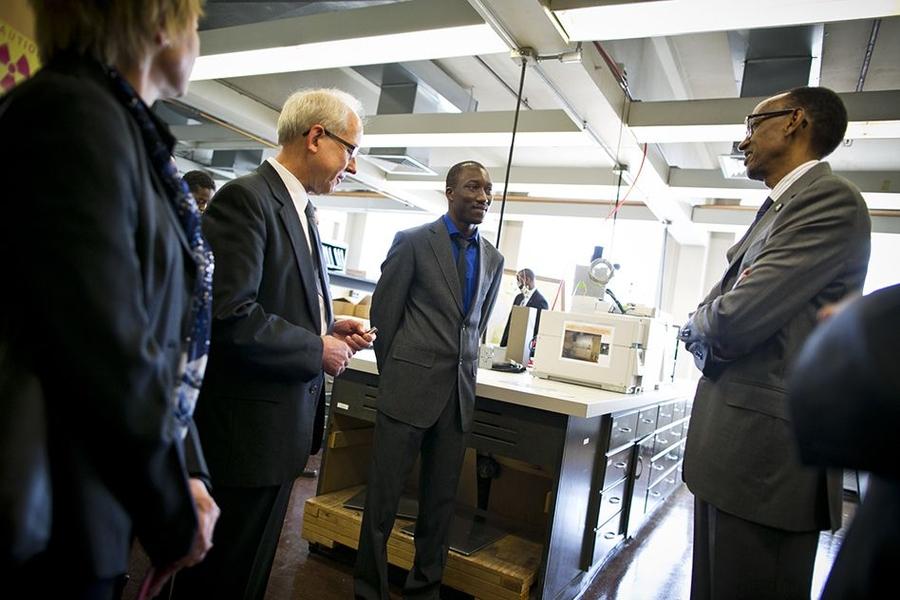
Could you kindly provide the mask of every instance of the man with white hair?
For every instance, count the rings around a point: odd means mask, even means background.
[[[370,345],[374,337],[353,320],[333,321],[328,278],[310,196],[331,193],[347,173],[356,173],[356,158],[363,130],[359,100],[337,90],[304,90],[287,99],[278,121],[279,153],[261,164],[255,172],[231,181],[220,190],[204,216],[203,229],[216,255],[210,361],[195,416],[212,477],[213,495],[222,512],[210,552],[202,566],[179,574],[173,589],[177,598],[217,597],[262,599],[265,591],[294,480],[303,472],[310,452],[321,444],[321,417],[323,409],[323,372],[336,376],[346,368],[354,352]]]

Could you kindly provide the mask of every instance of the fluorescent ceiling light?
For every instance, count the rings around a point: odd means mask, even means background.
[[[478,24],[303,44],[223,53],[197,57],[191,77],[193,81],[311,70],[422,60],[505,52],[507,47],[487,24]]]
[[[900,14],[900,4],[895,0],[753,0],[676,0],[638,1],[590,6],[597,3],[584,0],[554,0],[551,4],[552,11],[572,41],[584,41],[644,38],[703,32],[790,26],[794,25],[884,17]]]

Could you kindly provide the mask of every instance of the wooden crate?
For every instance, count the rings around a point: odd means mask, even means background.
[[[484,600],[527,600],[540,565],[542,546],[511,534],[469,556],[450,551],[443,579],[444,584]],[[308,499],[305,504],[302,537],[310,542],[331,548],[339,544],[353,549],[357,548],[362,516],[362,512],[344,508],[343,503],[360,491],[364,486],[356,486]],[[411,568],[415,550],[412,537],[400,531],[412,521],[398,518],[388,542],[388,562],[404,569]]]

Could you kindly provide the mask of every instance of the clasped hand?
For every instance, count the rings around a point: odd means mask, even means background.
[[[213,545],[213,534],[216,522],[220,514],[220,509],[210,495],[202,480],[192,477],[189,481],[190,491],[194,501],[198,522],[194,540],[189,554],[174,563],[160,567],[151,567],[145,578],[142,586],[146,591],[145,597],[153,598],[158,595],[167,581],[180,569],[193,566],[201,562]]]
[[[322,336],[323,344],[323,367],[326,373],[333,376],[338,376],[346,369],[353,355],[358,351],[371,346],[377,336],[373,333],[368,333],[361,322],[350,319],[335,321],[331,334]]]

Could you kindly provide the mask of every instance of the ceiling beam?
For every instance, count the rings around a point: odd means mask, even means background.
[[[742,0],[546,0],[550,10],[571,40],[593,41],[668,36],[704,32],[752,29],[766,27],[778,27],[859,19],[886,17],[900,14],[900,6],[896,0],[755,0],[751,2]]]
[[[572,49],[570,41],[563,30],[554,18],[548,18],[549,14],[545,6],[541,2],[517,0],[468,0],[471,5],[483,18],[488,23],[496,23],[495,31],[507,45],[509,50],[515,50],[522,47],[529,47],[534,49],[538,55],[558,54]]]
[[[427,190],[407,190],[386,180],[384,172],[372,164],[364,160],[357,160],[357,173],[347,175],[348,179],[359,183],[371,190],[405,205],[419,209],[435,215],[443,214],[447,209],[447,201],[443,191]]]
[[[695,223],[707,225],[710,230],[733,231],[742,230],[751,225],[754,219],[756,211],[756,207],[744,206],[697,206],[693,208],[691,218]],[[872,231],[879,233],[900,233],[900,210],[891,211],[885,210],[870,210],[870,217],[872,221]]]
[[[760,182],[742,178],[725,178],[719,170],[671,168],[668,183],[673,194],[680,197],[703,198],[722,198],[741,199],[744,204],[751,206],[759,206],[767,195],[767,188]],[[900,210],[900,172],[884,171],[841,171],[836,174],[852,182],[858,187],[871,210]]]
[[[169,127],[171,132],[179,142],[186,143],[201,142],[247,142],[248,138],[235,130],[231,130],[216,124],[198,124],[194,125],[173,125]],[[261,148],[263,144],[257,143]]]
[[[366,119],[362,147],[501,147],[510,145],[515,111],[490,111],[485,112],[451,113],[427,113],[376,115]],[[594,144],[581,125],[575,123],[563,110],[534,110],[520,112],[515,144],[519,146],[589,146]]]
[[[743,120],[765,97],[694,100],[639,102],[633,103],[626,122],[639,141],[653,143],[694,142],[729,142],[742,140],[746,132]],[[900,89],[865,92],[852,92],[839,94],[847,108],[849,121],[846,137],[851,139],[864,138],[900,138]]]
[[[555,167],[514,167],[510,171],[510,184],[549,184],[554,185],[562,183],[571,185],[588,186],[616,186],[618,179],[618,175],[613,169],[603,168]],[[438,185],[442,190],[448,168],[438,169],[438,174],[429,176],[416,176],[387,174],[387,180],[393,182],[415,181],[426,182],[427,186]],[[500,185],[505,177],[505,168],[499,167],[488,168],[494,186]]]
[[[246,132],[273,147],[277,144],[277,122],[279,113],[255,100],[215,81],[191,82],[187,93],[179,101],[195,109],[204,115]]]
[[[343,212],[395,212],[412,213],[423,212],[419,208],[405,204],[396,200],[371,192],[336,192],[329,195],[318,197],[315,201],[317,209],[326,209],[339,210]]]
[[[191,77],[193,81],[276,73],[422,60],[507,51],[507,47],[486,24],[466,0],[412,0],[412,1],[330,12],[204,31],[200,33],[202,54],[196,61]]]
[[[599,168],[587,168],[513,167],[510,172],[509,193],[566,200],[614,203],[616,198],[624,197],[629,185],[623,181],[620,189],[618,174],[611,169]],[[443,193],[447,168],[443,168],[435,176],[416,176],[388,174],[386,178],[391,187],[410,191],[427,190]],[[495,205],[502,198],[505,167],[487,168],[493,184]],[[642,193],[630,195],[631,200],[645,200]]]

